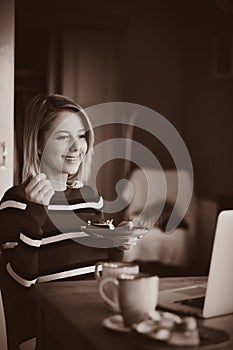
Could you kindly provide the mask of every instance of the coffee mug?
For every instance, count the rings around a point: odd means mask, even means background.
[[[158,276],[142,273],[133,275],[127,274],[122,274],[115,278],[111,277],[107,277],[101,280],[99,284],[99,292],[102,299],[116,312],[122,314],[124,320],[125,326],[130,326],[131,324],[140,322],[145,319],[150,311],[155,310],[157,304],[158,298],[159,280]],[[117,299],[113,300],[110,298],[106,292],[107,285],[111,285],[115,291],[117,295]]]
[[[109,277],[116,278],[120,275],[125,273],[126,274],[134,275],[139,273],[139,267],[137,264],[128,262],[98,262],[95,267],[95,277],[98,283],[98,284],[104,279]],[[109,284],[105,286],[105,292],[109,299],[113,301],[114,303],[117,302],[117,292],[114,287],[113,285]],[[107,308],[111,310],[111,311],[115,311],[109,303],[107,302],[106,304]]]

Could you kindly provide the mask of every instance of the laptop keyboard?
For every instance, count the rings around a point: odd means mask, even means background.
[[[205,296],[200,297],[191,299],[183,300],[179,301],[180,304],[183,304],[189,306],[198,308],[203,309],[204,305]]]

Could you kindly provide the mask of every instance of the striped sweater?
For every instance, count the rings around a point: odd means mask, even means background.
[[[80,226],[85,224],[89,219],[93,222],[102,222],[103,218],[102,210],[103,206],[103,199],[88,186],[78,189],[69,188],[63,192],[56,192],[52,198],[48,207],[36,203],[28,202],[25,196],[25,188],[24,184],[20,184],[9,189],[2,198],[0,206],[0,244],[6,258],[6,268],[10,276],[21,285],[28,287],[37,282],[43,282],[76,276],[86,273],[93,272],[96,261],[103,260],[118,260],[122,259],[122,253],[119,249],[111,247],[111,241],[102,239],[95,239],[90,237],[81,231]]]

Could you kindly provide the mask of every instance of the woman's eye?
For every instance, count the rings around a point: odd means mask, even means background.
[[[86,138],[86,134],[81,134],[83,135],[79,135],[79,138]]]
[[[59,140],[68,140],[69,138],[70,137],[66,135],[62,135],[56,138]]]

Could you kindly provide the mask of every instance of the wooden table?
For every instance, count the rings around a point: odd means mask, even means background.
[[[98,294],[96,281],[75,281],[69,282],[56,282],[40,284],[36,285],[33,292],[39,312],[38,331],[38,350],[58,350],[62,349],[73,350],[113,350],[158,349],[175,349],[164,345],[159,346],[151,343],[144,340],[136,342],[134,337],[127,333],[122,333],[116,332],[106,329],[102,326],[102,320],[112,315],[105,307]],[[208,319],[203,321],[203,325],[220,329],[227,331],[230,335],[230,340],[214,348],[229,350],[233,350],[233,314],[220,317]],[[203,279],[198,277],[189,278],[166,278],[160,279],[160,289],[167,289],[182,285],[188,285],[192,284],[194,279]],[[195,349],[203,349],[203,347],[195,347]],[[214,349],[211,346],[207,349]]]

